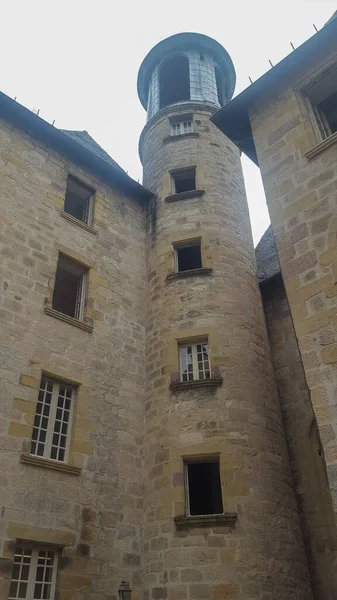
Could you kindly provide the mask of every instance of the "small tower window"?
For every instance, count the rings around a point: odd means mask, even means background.
[[[192,125],[192,121],[190,120],[185,120],[187,121],[172,122],[171,125],[171,135],[175,136],[176,135],[181,135],[185,134],[192,133],[193,130]]]
[[[204,342],[189,344],[184,344],[179,347],[180,375],[181,381],[184,382],[210,379],[210,369],[208,344]]]
[[[183,272],[188,270],[192,270],[202,268],[201,245],[200,241],[196,241],[196,242],[185,245],[180,245],[175,247],[176,257],[176,272]]]
[[[314,123],[321,139],[324,139],[337,132],[337,73],[336,67],[320,76],[319,80],[305,92],[305,96]]]
[[[190,94],[189,59],[184,56],[173,56],[164,62],[160,70],[160,74],[159,78],[160,82],[160,108],[162,108],[177,103],[190,100]]]
[[[195,167],[191,167],[193,168],[180,169],[171,173],[172,179],[172,193],[176,194],[188,191],[195,190],[196,188],[196,171]]]
[[[205,459],[197,461],[185,461],[185,471],[187,499],[187,511],[190,516],[216,514],[223,514],[223,506],[221,484],[219,458],[212,457],[212,459]]]

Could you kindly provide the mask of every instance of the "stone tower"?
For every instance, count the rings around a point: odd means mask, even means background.
[[[141,65],[138,81],[139,97],[149,117],[140,139],[140,153],[144,169],[144,184],[157,195],[148,212],[147,253],[148,296],[147,311],[147,387],[145,413],[145,489],[144,556],[145,587],[151,600],[248,599],[309,600],[311,595],[307,566],[295,497],[292,487],[287,450],[255,269],[254,252],[239,151],[209,120],[214,112],[231,99],[235,83],[235,71],[229,55],[216,41],[200,34],[182,33],[164,40],[152,49]]]

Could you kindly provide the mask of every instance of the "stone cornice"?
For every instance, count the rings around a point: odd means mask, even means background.
[[[169,195],[170,196],[165,197],[165,202],[174,202],[191,198],[200,197],[205,194],[205,190],[199,189],[195,189],[197,190],[190,190],[183,192],[178,193]]]
[[[64,314],[56,310],[49,306],[45,306],[44,309],[45,314],[51,316],[67,323],[75,326],[87,332],[92,333],[93,331],[93,326],[91,326],[85,323],[74,318]]]
[[[208,276],[212,274],[213,270],[212,268],[198,268],[196,269],[186,270],[186,271],[170,273],[166,278],[167,281],[170,281],[178,279],[182,279],[191,277],[196,276]]]
[[[175,516],[174,519],[175,524],[178,529],[187,529],[197,527],[203,527],[203,528],[220,526],[233,525],[237,520],[237,513],[223,513],[225,514],[215,515],[189,516]]]
[[[95,235],[97,235],[97,231],[92,227],[88,225],[82,221],[76,218],[62,210],[60,213],[61,217],[62,217],[72,223]]]
[[[171,391],[180,391],[192,389],[197,388],[209,388],[220,387],[222,383],[222,377],[212,377],[212,378],[201,380],[188,381],[171,383],[170,388]]]
[[[164,138],[163,141],[164,144],[171,143],[180,140],[188,138],[197,138],[199,137],[199,133],[197,132],[192,132],[188,133],[185,133],[177,135],[171,135]]]
[[[305,155],[309,160],[315,157],[333,145],[337,144],[337,132],[336,132],[325,139],[306,152]]]
[[[34,455],[26,454],[21,454],[20,462],[31,465],[39,467],[48,468],[54,470],[60,471],[75,475],[79,475],[81,472],[81,468],[70,465],[66,463],[60,461],[56,461],[39,457]]]

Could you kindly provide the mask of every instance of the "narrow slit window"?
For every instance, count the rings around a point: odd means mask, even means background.
[[[201,246],[200,242],[180,247],[176,247],[176,271],[181,272],[202,268]]]
[[[194,190],[196,189],[196,172],[195,168],[190,168],[186,169],[183,169],[172,173],[173,189],[173,193],[179,193]]]
[[[320,138],[324,139],[337,132],[337,70],[335,69],[324,75],[321,78],[318,82],[306,91],[305,97],[310,107],[312,116],[314,120],[314,124],[318,129]]]
[[[184,382],[198,380],[205,380],[210,379],[210,366],[208,344],[203,342],[195,344],[184,344],[179,347],[180,377],[181,381]]]
[[[44,548],[28,547],[24,544],[16,544],[14,560],[8,600],[54,600],[55,596],[56,579],[58,560],[58,552],[49,548]]]
[[[65,199],[64,211],[69,214],[88,225],[91,225],[92,217],[93,190],[86,186],[74,177],[70,175],[68,176]]]
[[[67,383],[55,381],[42,376],[40,387],[34,422],[31,444],[31,454],[53,460],[64,461],[67,459],[69,445],[75,393],[75,388]]]
[[[185,468],[187,495],[187,511],[190,516],[216,514],[223,514],[223,506],[221,484],[219,459],[205,460],[199,461],[185,461]]]
[[[86,284],[87,270],[84,266],[60,253],[58,261],[55,280],[55,284],[52,303],[52,307],[56,310],[75,319],[81,320],[83,316],[83,310]]]

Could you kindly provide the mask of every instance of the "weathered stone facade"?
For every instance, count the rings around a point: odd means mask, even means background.
[[[139,141],[146,189],[134,182],[98,147],[81,149],[72,131],[71,141],[32,114],[0,96],[1,304],[0,533],[0,597],[8,599],[16,542],[60,550],[55,600],[116,600],[121,579],[130,581],[133,600],[336,600],[336,581],[334,577],[337,543],[331,492],[336,506],[335,382],[336,310],[336,146],[329,142],[311,150],[316,140],[297,83],[322,65],[336,60],[336,46],[322,47],[310,64],[252,107],[250,115],[254,139],[266,187],[285,288],[278,272],[264,276],[260,294],[239,150],[210,120],[223,99],[231,100],[236,76],[229,55],[214,40],[194,34],[179,34],[154,47],[141,67],[139,85],[140,100],[149,107],[149,119]],[[64,462],[33,455],[31,443],[40,383],[43,375],[76,387],[69,454]],[[193,515],[189,514],[186,460],[218,458],[223,511]],[[59,253],[73,259],[87,270],[83,319],[62,315],[52,304]],[[181,98],[160,109],[160,68],[165,57],[176,54],[175,44],[189,61],[189,100]],[[179,344],[208,343],[211,377],[184,381],[179,368]],[[72,175],[93,191],[93,222],[84,223],[65,212],[67,177]],[[177,270],[176,248],[191,241],[201,245],[201,264],[196,270]],[[195,183],[181,193],[175,189],[174,172],[186,168],[195,174]],[[173,136],[172,125],[181,122],[183,130]]]
[[[90,173],[67,161],[58,153],[2,120],[0,126],[1,234],[1,360],[1,523],[1,598],[7,598],[16,538],[63,547],[58,586],[60,600],[105,600],[115,597],[121,578],[128,577],[136,593],[141,587],[144,376],[145,294],[145,227],[144,208],[138,200],[106,185]],[[42,372],[78,385],[69,460],[70,469],[58,470],[48,468],[60,465],[32,457],[32,465],[21,462],[28,456],[40,380]],[[93,326],[92,334],[45,314],[44,309],[51,299],[59,250],[89,266],[89,282],[84,319]],[[93,225],[95,235],[61,217],[68,172],[76,175],[96,190]]]

